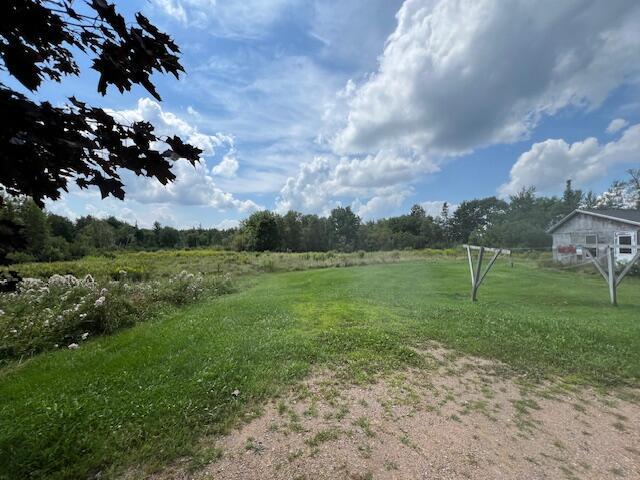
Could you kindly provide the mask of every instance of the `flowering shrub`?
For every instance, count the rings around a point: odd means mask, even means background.
[[[99,284],[90,274],[80,279],[72,275],[53,274],[48,280],[32,278],[23,279],[16,292],[0,294],[0,360],[32,355],[45,350],[56,348],[78,349],[83,342],[96,335],[108,334],[130,325],[159,311],[163,305],[180,305],[195,301],[205,295],[216,296],[232,291],[231,279],[228,275],[211,277],[196,275],[184,271],[166,280],[140,283],[129,282],[124,274],[121,279]]]

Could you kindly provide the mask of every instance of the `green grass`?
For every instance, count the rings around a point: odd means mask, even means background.
[[[606,286],[600,277],[538,269],[533,263],[518,262],[514,268],[498,263],[480,290],[478,304],[469,303],[469,277],[464,260],[439,260],[273,274],[254,276],[241,292],[186,307],[157,320],[141,324],[115,335],[89,341],[79,350],[47,353],[0,370],[0,478],[83,478],[101,471],[108,477],[136,464],[151,469],[181,455],[193,455],[202,436],[225,432],[241,415],[308,374],[313,367],[338,366],[355,380],[365,380],[378,372],[422,363],[412,349],[433,339],[466,353],[498,359],[531,376],[558,375],[597,386],[640,385],[640,281],[626,279],[619,291],[619,308],[609,306]]]

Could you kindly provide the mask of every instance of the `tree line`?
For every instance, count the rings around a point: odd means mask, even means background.
[[[562,197],[537,195],[534,188],[526,188],[506,199],[490,197],[464,201],[452,212],[446,202],[438,216],[428,215],[420,204],[414,205],[407,214],[365,222],[349,207],[336,207],[326,217],[292,211],[282,214],[269,211],[258,211],[242,221],[239,227],[230,229],[202,228],[177,229],[157,222],[150,228],[141,228],[113,217],[102,219],[90,216],[81,217],[74,221],[62,216],[42,210],[30,197],[3,196],[4,207],[0,211],[0,227],[5,222],[20,225],[23,241],[16,246],[9,242],[0,242],[0,256],[6,257],[7,263],[66,260],[79,258],[86,255],[115,250],[143,250],[212,247],[231,250],[300,252],[309,251],[338,251],[443,248],[469,242],[477,244],[517,248],[538,248],[551,246],[551,239],[545,229],[576,208],[640,208],[640,169],[629,170],[629,181],[615,181],[608,190],[599,195],[574,189],[569,179]]]

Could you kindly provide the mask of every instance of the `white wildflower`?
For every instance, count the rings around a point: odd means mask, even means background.
[[[58,274],[53,274],[55,275],[50,276],[48,280],[48,284],[51,286],[63,286],[65,285],[65,281],[63,276]]]
[[[105,296],[108,292],[109,291],[105,288],[102,288],[101,292],[100,290],[100,294],[101,296]]]
[[[68,348],[71,349],[78,349],[79,347],[80,346],[76,343],[72,343],[68,345]]]
[[[21,290],[28,290],[38,288],[40,288],[44,283],[43,281],[37,278],[33,278],[27,277],[28,278],[23,278],[21,282],[20,281],[20,286]]]
[[[84,319],[87,315],[86,313],[83,313],[79,315],[80,320],[81,319]]]
[[[0,316],[4,315],[5,314],[4,310],[0,309]]]
[[[86,332],[81,335],[81,338],[83,341],[87,339],[89,335],[89,334],[90,333]]]
[[[94,305],[97,307],[101,307],[104,303],[106,299],[104,296],[100,296],[95,302]]]

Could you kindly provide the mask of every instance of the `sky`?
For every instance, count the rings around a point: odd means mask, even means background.
[[[165,188],[155,181],[124,174],[127,198],[101,200],[98,191],[73,189],[59,201],[47,203],[48,210],[75,218],[82,215],[113,216],[148,227],[156,220],[177,227],[231,227],[258,209],[325,214],[338,205],[349,206],[365,220],[406,213],[417,202],[436,215],[445,201],[454,206],[464,200],[494,195],[505,198],[529,185],[546,195],[561,194],[567,178],[578,188],[600,192],[629,168],[640,167],[640,4],[637,0],[539,0],[468,0],[150,0],[115,2],[129,19],[139,10],[177,41],[186,73],[179,79],[158,75],[153,77],[163,102],[156,101],[141,87],[122,95],[112,88],[104,98],[96,92],[97,76],[89,67],[90,58],[82,59],[82,76],[42,87],[36,96],[62,103],[68,95],[104,107],[123,120],[150,120],[161,134],[177,134],[204,150],[202,161],[195,169],[185,161],[175,163],[176,182]]]

